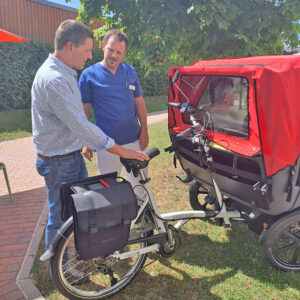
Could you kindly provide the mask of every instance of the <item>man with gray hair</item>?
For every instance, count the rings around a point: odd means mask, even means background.
[[[147,155],[141,152],[123,148],[103,132],[100,128],[88,121],[84,113],[80,92],[77,83],[77,74],[75,70],[83,69],[86,61],[92,58],[93,38],[93,33],[88,27],[75,20],[66,20],[60,24],[56,32],[54,41],[55,49],[54,53],[49,56],[36,73],[31,92],[32,100],[32,125],[34,146],[37,154],[36,168],[39,174],[44,177],[47,190],[49,209],[48,222],[46,228],[46,249],[48,249],[56,232],[62,224],[61,213],[61,202],[59,192],[61,183],[75,181],[88,176],[86,168],[81,152],[90,159],[90,149],[97,150],[102,149],[125,158],[144,160],[148,159]]]

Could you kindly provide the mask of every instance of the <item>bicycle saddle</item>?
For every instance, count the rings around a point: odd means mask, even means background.
[[[149,157],[150,159],[146,161],[141,161],[134,159],[130,159],[120,158],[121,163],[123,164],[129,174],[132,170],[134,176],[137,177],[140,169],[143,169],[147,167],[151,159],[160,154],[160,153],[159,149],[155,148],[151,148],[149,149],[144,151]]]

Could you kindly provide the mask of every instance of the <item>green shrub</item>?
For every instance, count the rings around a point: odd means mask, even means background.
[[[0,109],[1,111],[13,109],[21,109],[30,107],[30,92],[32,84],[36,71],[53,49],[50,45],[41,43],[37,41],[31,41],[27,43],[0,43],[0,59],[1,63],[0,82]]]
[[[158,70],[149,72],[147,75],[147,72],[142,68],[137,67],[139,66],[135,66],[139,79],[139,80],[142,86],[145,97],[146,96],[167,95],[168,93],[168,80],[167,71]]]
[[[15,109],[23,109],[30,108],[31,100],[31,88],[36,72],[41,65],[51,52],[53,52],[53,48],[51,45],[42,43],[37,41],[32,40],[27,43],[0,43],[0,59],[1,63],[0,82],[0,111],[3,111]],[[133,62],[127,61],[135,66],[140,81],[144,91],[144,96],[149,96],[167,94],[168,81],[167,78],[167,72],[163,72],[159,71],[150,73],[143,69],[138,62]],[[86,67],[87,67],[102,60],[103,56],[102,49],[93,51],[93,59],[87,62]],[[80,71],[78,75],[79,77],[81,72]]]

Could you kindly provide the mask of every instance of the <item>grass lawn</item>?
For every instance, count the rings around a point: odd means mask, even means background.
[[[241,222],[234,222],[232,228],[224,228],[199,220],[194,220],[187,223],[182,229],[181,233],[182,245],[173,257],[168,259],[162,258],[156,254],[150,254],[145,267],[126,289],[110,299],[179,299],[208,299],[230,299],[234,300],[241,299],[267,299],[271,300],[282,299],[300,299],[300,273],[284,272],[274,269],[268,264],[262,255],[257,235],[248,230],[246,225]],[[173,165],[173,155],[163,152],[164,148],[170,145],[167,129],[167,121],[151,125],[149,129],[150,137],[150,147],[157,147],[161,150],[161,154],[152,160],[149,167],[150,183],[161,213],[179,210],[190,210],[188,198],[188,185],[182,183],[174,177],[180,172]],[[52,300],[64,299],[51,283],[47,268],[47,263],[42,263],[36,258],[33,270],[32,277],[38,287],[46,298]],[[89,175],[96,175],[95,161],[87,163]],[[37,257],[44,251],[44,243],[42,240]]]
[[[161,95],[159,96],[151,96],[145,97],[145,102],[147,109],[147,111],[148,113],[162,111],[167,110],[168,95]]]
[[[31,113],[29,109],[23,110],[16,110],[0,112],[0,142],[8,140],[11,140],[24,137],[31,136]]]
[[[21,110],[14,110],[10,111],[0,112],[0,142],[30,136],[32,135],[31,120],[31,114],[30,109],[25,109]],[[167,109],[167,103],[168,97],[164,95],[154,96],[145,97],[145,101],[148,113],[161,111]],[[93,115],[91,110],[90,117],[91,122],[94,120]]]

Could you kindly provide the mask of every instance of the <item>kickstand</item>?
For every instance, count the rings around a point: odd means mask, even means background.
[[[111,286],[113,286],[118,282],[117,278],[114,277],[113,272],[114,271],[110,270],[109,269],[108,274],[110,278]]]

